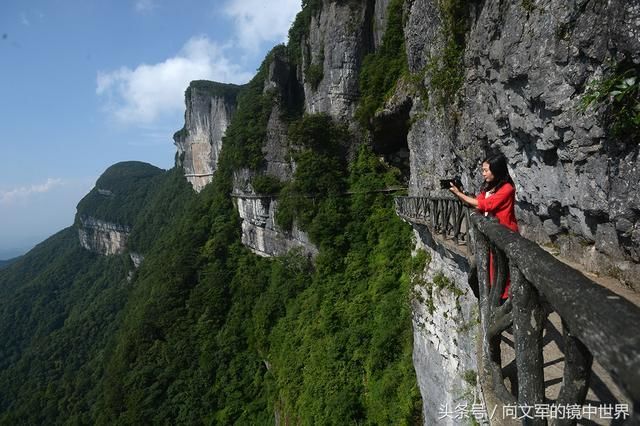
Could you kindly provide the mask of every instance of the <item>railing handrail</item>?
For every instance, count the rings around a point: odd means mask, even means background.
[[[625,299],[592,281],[576,270],[563,263],[531,241],[481,215],[471,214],[471,220],[476,229],[484,235],[509,257],[509,263],[514,262],[523,275],[538,291],[566,323],[571,331],[590,351],[603,367],[611,373],[612,377],[635,402],[640,401],[640,333],[630,327],[640,324],[640,309]]]
[[[436,195],[426,194],[428,195],[414,196],[397,196],[394,198],[401,199],[416,199],[437,200],[441,200],[460,201],[457,197],[453,196],[454,195],[449,196],[446,194],[440,194]]]
[[[433,226],[433,231],[447,239],[453,239],[459,245],[466,244],[469,251],[467,254],[471,254],[473,249],[471,246],[469,238],[469,208],[456,197],[439,194],[435,196],[399,196],[395,197],[395,203],[396,213],[401,217],[415,223],[420,223]]]

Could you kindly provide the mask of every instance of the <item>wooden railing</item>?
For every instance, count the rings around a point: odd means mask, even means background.
[[[446,239],[450,239],[459,245],[466,245],[471,249],[469,238],[469,214],[470,210],[457,199],[452,197],[395,197],[395,206],[397,214],[406,220],[428,226],[435,233]]]
[[[640,334],[637,329],[640,324],[640,309],[628,301],[590,280],[580,273],[561,262],[535,244],[497,223],[496,219],[469,212],[463,213],[469,226],[474,255],[471,259],[477,265],[479,293],[482,368],[478,373],[484,391],[490,391],[497,403],[504,406],[531,407],[550,403],[545,398],[543,343],[543,330],[547,315],[552,309],[561,317],[564,337],[564,367],[562,383],[559,395],[553,405],[558,406],[583,405],[588,391],[593,359],[597,360],[632,402],[626,424],[640,425]],[[395,202],[398,215],[412,222],[426,225],[438,233],[457,235],[456,227],[449,227],[453,223],[457,223],[464,208],[459,206],[442,210],[442,198],[398,197]],[[508,329],[513,332],[517,382],[513,389],[507,389],[501,363],[500,344],[503,332]],[[542,416],[530,418],[523,416],[523,424],[546,425],[548,420]],[[553,418],[553,425],[575,424],[576,418]],[[509,280],[510,284],[509,298],[502,301],[501,296]],[[490,261],[494,266],[490,283]]]
[[[522,407],[545,403],[543,364],[543,327],[546,314],[543,301],[561,317],[563,325],[565,366],[562,384],[556,405],[583,404],[588,390],[593,357],[608,371],[612,378],[634,404],[627,423],[636,424],[640,421],[640,335],[635,328],[640,322],[640,308],[593,282],[577,271],[561,262],[534,243],[500,225],[496,221],[477,214],[472,214],[480,294],[480,305],[484,374],[493,386],[495,393],[503,404],[514,404],[516,400],[506,388],[499,362],[499,344],[501,332],[513,324],[517,373],[517,406]],[[502,305],[500,298],[509,276],[511,281],[510,298]],[[489,252],[493,259],[495,272],[493,282],[489,281]],[[546,424],[545,418],[530,419],[530,424]],[[558,420],[555,424],[572,424],[570,419]]]

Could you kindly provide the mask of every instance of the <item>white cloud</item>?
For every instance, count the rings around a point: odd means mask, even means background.
[[[22,13],[21,16],[21,23],[25,26],[29,26],[31,25],[30,21],[27,17],[25,13]]]
[[[10,204],[19,199],[27,198],[33,194],[50,192],[54,188],[62,185],[63,183],[62,179],[58,178],[48,178],[43,184],[36,184],[29,186],[25,186],[8,190],[0,190],[0,204]]]
[[[226,55],[224,46],[211,41],[206,37],[194,37],[188,41],[177,55],[162,62],[152,65],[142,64],[133,69],[122,67],[116,71],[98,73],[96,93],[107,98],[106,108],[123,124],[147,124],[153,122],[165,114],[184,111],[184,92],[190,81],[202,79],[231,83],[244,83],[252,77],[253,73],[245,71],[238,65],[231,62]]]
[[[105,102],[104,106],[120,123],[140,125],[157,123],[161,117],[165,117],[169,114],[181,114],[184,110],[184,92],[190,81],[200,79],[239,84],[247,82],[254,74],[254,69],[247,71],[230,57],[243,58],[243,54],[254,54],[264,48],[263,44],[267,42],[272,44],[285,41],[290,25],[301,6],[300,0],[275,0],[268,2],[261,0],[228,0],[224,8],[225,15],[231,19],[234,25],[233,40],[223,45],[204,36],[190,38],[178,54],[157,64],[141,64],[134,68],[124,67],[114,70],[98,73],[96,92]],[[144,12],[156,7],[155,0],[135,0],[136,11]]]
[[[136,11],[142,13],[149,12],[156,8],[157,6],[154,0],[136,0],[134,6]]]
[[[225,13],[234,20],[236,31],[236,37],[240,46],[245,50],[254,51],[260,48],[263,42],[285,42],[289,28],[301,6],[301,0],[274,0],[270,1],[258,0],[230,0],[225,6]]]

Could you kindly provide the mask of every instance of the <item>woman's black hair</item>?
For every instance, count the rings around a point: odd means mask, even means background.
[[[515,186],[513,181],[508,171],[506,157],[500,153],[489,155],[484,159],[482,163],[488,163],[490,170],[494,176],[494,180],[491,182],[484,182],[482,186],[482,191],[489,191],[497,189],[505,183],[509,183]]]

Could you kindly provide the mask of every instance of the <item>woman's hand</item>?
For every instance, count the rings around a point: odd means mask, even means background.
[[[462,194],[461,190],[457,187],[455,186],[453,182],[450,182],[450,186],[449,190],[455,195],[459,198]]]
[[[478,202],[476,198],[474,197],[469,196],[465,194],[451,182],[449,190],[463,202],[471,206],[472,207],[476,207],[478,206]]]

